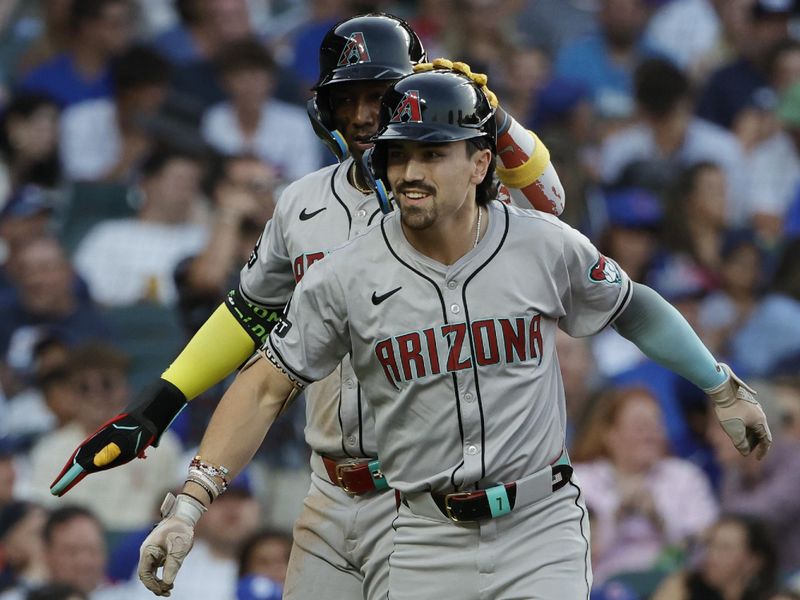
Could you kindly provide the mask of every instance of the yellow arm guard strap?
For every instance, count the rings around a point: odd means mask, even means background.
[[[179,355],[161,377],[173,384],[190,400],[221,381],[251,356],[256,348],[255,342],[224,304],[219,306],[188,343]]]
[[[527,131],[533,138],[535,142],[534,152],[524,164],[511,168],[506,168],[499,165],[496,166],[496,172],[501,182],[510,188],[522,189],[534,183],[544,172],[550,161],[550,156],[549,151],[533,131]]]

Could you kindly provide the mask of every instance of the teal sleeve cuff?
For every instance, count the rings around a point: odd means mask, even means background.
[[[644,354],[656,362],[682,376],[704,390],[710,389],[722,383],[727,376],[718,366],[716,360],[681,314],[676,309],[657,293],[645,285],[633,283],[633,291],[630,303],[614,322],[613,326],[622,336],[636,344]]]

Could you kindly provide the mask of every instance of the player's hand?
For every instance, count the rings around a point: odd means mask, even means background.
[[[742,455],[747,456],[753,451],[758,460],[762,459],[770,449],[772,442],[772,438],[765,414],[755,397],[756,392],[735,375],[727,365],[719,364],[728,376],[725,382],[710,390],[706,390],[707,396],[712,400],[715,412],[725,432],[731,439],[735,447]]]
[[[496,109],[500,105],[497,97],[488,87],[488,78],[485,74],[472,72],[470,67],[467,63],[459,62],[454,62],[444,58],[436,58],[432,62],[415,64],[413,68],[414,72],[422,72],[437,69],[446,69],[460,73],[468,77],[479,86],[486,96],[491,106]]]
[[[157,596],[169,596],[179,569],[192,547],[194,536],[194,530],[198,520],[207,509],[203,504],[188,495],[180,494],[176,498],[172,493],[168,493],[161,507],[162,521],[156,526],[142,543],[138,568],[138,575],[143,584]],[[160,578],[157,572],[160,567],[164,567]]]
[[[157,445],[162,434],[186,404],[186,399],[176,387],[160,378],[157,383],[145,390],[125,411],[106,423],[80,444],[51,485],[50,490],[53,495],[62,496],[89,474],[120,466],[138,457],[143,458],[146,448]]]

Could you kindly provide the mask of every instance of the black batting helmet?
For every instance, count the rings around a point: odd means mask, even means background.
[[[380,110],[380,123],[378,132],[373,139],[375,145],[366,158],[376,179],[383,181],[386,188],[386,143],[395,140],[407,140],[432,143],[471,140],[495,150],[497,133],[494,111],[482,90],[468,77],[449,70],[434,70],[412,74],[391,85],[383,97]]]
[[[413,65],[425,61],[425,51],[419,38],[405,21],[395,16],[383,13],[372,13],[351,18],[336,25],[327,33],[320,46],[320,77],[314,87],[315,95],[308,103],[308,113],[315,131],[340,160],[347,155],[347,147],[341,135],[335,130],[329,93],[331,86],[347,82],[381,80],[396,80],[413,72]]]

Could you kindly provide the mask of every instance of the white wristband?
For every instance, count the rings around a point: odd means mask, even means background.
[[[193,528],[207,509],[203,504],[190,496],[183,494],[179,494],[176,498],[172,493],[168,493],[163,502],[161,508],[162,518],[174,516],[190,524]]]

